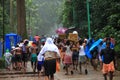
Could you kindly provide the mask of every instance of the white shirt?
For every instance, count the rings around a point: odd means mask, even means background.
[[[38,57],[38,61],[43,61],[44,60],[44,56],[42,55],[41,55]]]
[[[80,56],[85,56],[84,46],[80,46],[79,55]]]
[[[66,54],[69,54],[67,55],[71,54],[70,46],[65,46],[66,48]]]

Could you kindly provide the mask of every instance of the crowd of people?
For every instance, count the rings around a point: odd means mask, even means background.
[[[27,39],[24,40],[19,42],[16,46],[12,46],[11,49],[12,50],[7,49],[4,55],[6,57],[4,58],[9,58],[8,62],[7,61],[7,66],[6,64],[8,70],[13,70],[11,69],[16,70],[21,71],[21,70],[25,72],[26,72],[27,64],[28,61],[31,61],[31,66],[34,72],[35,72],[36,68],[37,68],[36,63],[37,65],[37,56],[39,52],[39,44],[38,46],[37,42],[33,41],[30,41]],[[9,56],[8,54],[9,52]],[[9,65],[8,63],[9,62]]]
[[[6,51],[5,56],[4,54],[7,63],[7,67],[10,71],[10,64],[12,64],[12,68],[15,70],[26,72],[27,64],[28,61],[31,61],[31,68],[33,69],[33,73],[34,72],[38,71],[39,77],[41,74],[41,72],[43,72],[45,76],[45,80],[54,80],[54,75],[56,71],[56,67],[60,69],[61,64],[62,66],[61,70],[62,68],[65,72],[65,75],[69,75],[69,74],[73,75],[77,70],[79,73],[79,74],[83,74],[87,75],[89,73],[88,66],[88,65],[90,62],[93,67],[93,69],[97,71],[98,69],[98,65],[100,65],[100,70],[101,68],[104,76],[104,79],[107,80],[107,74],[110,73],[110,80],[113,80],[113,73],[115,70],[115,66],[114,68],[115,62],[115,58],[114,60],[115,54],[114,48],[113,46],[116,44],[112,43],[112,42],[110,38],[103,39],[100,44],[94,47],[90,52],[91,58],[90,58],[86,55],[87,53],[86,48],[90,48],[94,42],[91,40],[79,38],[79,40],[77,41],[72,41],[68,39],[51,38],[49,37],[47,38],[45,38],[45,40],[43,42],[39,39],[36,40],[31,42],[28,40],[27,39],[20,42],[16,47],[12,47],[11,51],[7,50]],[[56,66],[56,65],[58,64],[57,63],[60,65]],[[111,46],[112,45],[112,48]]]

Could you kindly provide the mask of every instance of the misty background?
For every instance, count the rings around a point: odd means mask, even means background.
[[[25,16],[28,16],[27,22],[28,24],[27,26],[28,30],[28,34],[33,36],[37,34],[38,35],[49,35],[47,36],[51,35],[55,35],[56,34],[55,31],[58,27],[63,27],[59,20],[60,16],[62,12],[63,6],[63,0],[33,0],[32,4],[30,4],[34,7],[29,8],[31,7],[28,7],[29,11],[27,9],[26,13],[27,11],[27,15]]]

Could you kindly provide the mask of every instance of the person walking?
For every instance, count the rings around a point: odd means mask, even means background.
[[[101,55],[100,55],[102,59],[103,63],[102,70],[104,78],[104,80],[107,80],[107,74],[109,74],[109,80],[113,80],[113,74],[115,70],[114,63],[115,52],[113,48],[112,50],[110,47],[110,41],[107,41],[106,44],[106,48],[101,51]]]
[[[22,49],[17,45],[15,49],[15,56],[16,64],[16,68],[17,70],[21,70],[22,68]]]
[[[29,47],[27,46],[29,42],[30,41],[25,40],[23,45],[22,46],[22,58],[23,66],[26,73],[27,64],[29,57],[28,59],[28,55]]]
[[[93,68],[93,69],[97,71],[98,61],[98,47],[96,46],[97,47],[93,48],[94,49],[90,51],[90,52],[92,56],[91,60],[91,64]]]
[[[79,70],[77,69],[78,67],[78,60],[79,54],[77,44],[77,42],[74,42],[72,46],[72,56],[73,68],[75,70]]]
[[[13,45],[12,48],[10,52],[12,55],[12,60],[11,58],[12,65],[12,69],[16,70],[16,66],[15,53],[16,53],[15,48]]]
[[[47,39],[44,46],[43,47],[38,55],[38,61],[41,61],[39,60],[41,56],[42,55],[43,55],[45,60],[44,62],[45,74],[45,80],[54,80],[54,75],[56,71],[56,58],[60,58],[60,55],[58,47],[55,45],[52,39],[53,38],[47,38]]]
[[[65,49],[66,47],[64,59],[65,68],[66,72],[65,75],[68,75],[69,74],[69,70],[71,73],[72,74],[73,74],[73,70],[74,69],[70,67],[72,66],[72,53],[71,49],[70,42],[68,39],[66,42]],[[70,69],[72,69],[71,71]]]
[[[38,48],[35,41],[34,43],[33,41],[31,49],[31,66],[33,70],[34,73],[36,71],[37,63],[37,54]]]
[[[11,62],[12,55],[9,51],[9,49],[6,49],[6,51],[4,55],[5,57],[6,67],[9,71],[10,70]]]
[[[37,68],[38,76],[40,79],[40,75],[43,74],[44,74],[44,56],[43,55],[39,55],[39,58],[37,62]]]
[[[79,45],[79,66],[80,74],[82,74],[82,68],[84,65],[85,71],[86,76],[88,74],[87,67],[87,58],[85,53],[85,49],[86,45],[85,40],[84,43],[81,39],[79,42],[80,47]]]

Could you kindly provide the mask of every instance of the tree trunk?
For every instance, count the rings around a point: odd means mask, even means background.
[[[27,34],[26,25],[26,17],[25,4],[25,0],[17,0],[17,24],[18,22],[17,27],[17,32],[23,39],[27,38]]]
[[[10,0],[10,28],[12,32],[16,31],[14,30],[13,21],[13,0]]]

